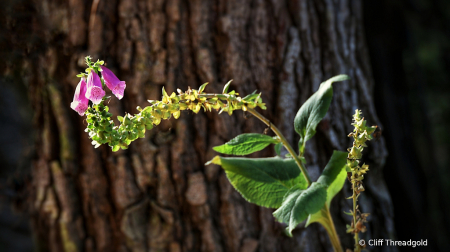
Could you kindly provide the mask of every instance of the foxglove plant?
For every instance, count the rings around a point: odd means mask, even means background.
[[[230,182],[247,201],[265,207],[278,209],[272,214],[278,221],[287,224],[287,234],[292,235],[293,228],[306,219],[306,226],[315,222],[320,223],[327,232],[334,250],[339,252],[343,251],[330,212],[330,202],[342,188],[347,174],[347,152],[335,151],[317,181],[312,181],[305,167],[306,161],[303,155],[307,141],[315,135],[317,126],[327,112],[333,95],[332,83],[349,79],[346,75],[336,76],[322,83],[317,91],[301,106],[294,120],[294,127],[300,138],[297,152],[289,143],[278,128],[256,110],[256,108],[267,109],[259,94],[255,92],[242,98],[234,91],[228,91],[231,81],[226,84],[221,94],[203,93],[207,83],[200,86],[198,90],[190,88],[184,92],[178,89],[178,93],[167,94],[163,86],[162,92],[163,96],[160,101],[149,100],[150,106],[143,108],[137,107],[139,113],[134,115],[117,116],[120,125],[115,125],[108,107],[103,104],[104,96],[102,81],[96,73],[101,72],[103,81],[116,97],[121,99],[126,85],[124,81],[120,81],[111,71],[103,66],[103,61],[92,62],[88,55],[86,62],[88,66],[85,72],[76,76],[83,78],[88,74],[86,97],[95,104],[86,109],[71,105],[80,115],[86,111],[87,132],[96,148],[103,144],[108,144],[115,151],[128,148],[132,141],[145,137],[145,133],[163,120],[173,117],[178,120],[183,110],[190,110],[197,114],[202,108],[206,111],[216,110],[220,113],[226,112],[230,115],[236,110],[242,110],[250,113],[265,124],[275,133],[275,137],[253,133],[241,134],[223,145],[212,148],[217,152],[230,155],[247,155],[261,150],[274,143],[277,156],[269,158],[215,157],[205,165],[216,164],[223,168]],[[81,80],[73,101],[78,101],[83,92]],[[283,146],[289,153],[283,158],[279,152]]]

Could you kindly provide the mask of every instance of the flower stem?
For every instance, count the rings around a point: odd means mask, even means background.
[[[280,140],[290,154],[294,159],[300,169],[308,184],[308,186],[312,184],[311,179],[304,166],[302,162],[296,153],[286,139],[279,129],[274,125],[266,118],[255,110],[250,108],[248,108],[248,112],[252,114],[268,126],[280,139]]]

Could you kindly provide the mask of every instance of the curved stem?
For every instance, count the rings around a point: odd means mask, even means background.
[[[286,139],[279,129],[274,125],[266,118],[259,113],[255,110],[250,108],[248,108],[248,112],[252,114],[268,126],[280,139],[280,140],[285,147],[293,158],[299,167],[308,184],[308,186],[312,184],[311,179],[304,166],[302,162],[296,153]]]
[[[325,204],[327,218],[329,223],[329,227],[327,228],[326,229],[330,238],[330,239],[335,251],[338,252],[342,252],[342,249],[339,237],[337,234],[333,220],[328,206]]]

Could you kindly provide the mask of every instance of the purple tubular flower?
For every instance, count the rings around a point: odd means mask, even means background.
[[[106,85],[119,100],[123,98],[124,92],[125,87],[126,89],[126,85],[125,81],[121,81],[116,77],[112,71],[103,66],[101,66],[102,71],[102,75]]]
[[[83,116],[88,107],[88,103],[89,101],[85,96],[87,88],[86,85],[84,78],[82,78],[78,84],[76,88],[74,96],[73,101],[70,106],[72,109],[79,113],[80,116]]]
[[[93,70],[89,73],[87,81],[87,91],[85,96],[95,104],[99,104],[104,96],[105,96],[105,92],[102,87],[102,84],[100,78]]]

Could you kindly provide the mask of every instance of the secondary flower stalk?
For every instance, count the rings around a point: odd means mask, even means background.
[[[360,252],[362,247],[359,243],[359,232],[365,232],[366,230],[364,223],[367,222],[368,213],[362,213],[358,208],[357,201],[360,194],[365,190],[362,181],[364,179],[364,175],[368,172],[369,168],[367,164],[359,165],[363,150],[367,145],[364,143],[369,140],[373,139],[372,135],[378,126],[366,126],[366,121],[361,116],[361,111],[356,109],[353,119],[352,125],[355,127],[353,132],[347,136],[354,138],[354,142],[352,147],[348,149],[349,153],[347,159],[348,172],[351,172],[350,182],[351,180],[353,195],[349,198],[353,200],[353,209],[349,211],[353,218],[351,225],[347,225],[347,232],[354,234],[355,246],[355,252]]]
[[[205,83],[197,90],[189,88],[185,93],[178,89],[178,95],[173,93],[169,96],[163,88],[163,96],[161,101],[148,101],[152,104],[144,108],[136,108],[141,112],[133,116],[129,114],[117,117],[121,124],[117,127],[111,119],[112,114],[108,112],[109,108],[102,103],[88,108],[86,121],[88,123],[86,131],[92,140],[92,143],[96,148],[102,144],[108,144],[115,151],[121,149],[126,149],[130,143],[138,138],[144,138],[146,130],[152,129],[154,125],[160,124],[161,120],[165,120],[171,117],[178,119],[182,110],[190,110],[197,114],[202,108],[206,111],[217,110],[221,112],[226,112],[231,115],[233,111],[241,109],[245,111],[257,107],[264,109],[266,108],[259,94],[255,93],[242,98],[234,91],[222,94],[204,94],[202,92],[206,85]]]

